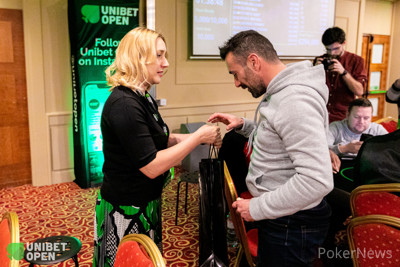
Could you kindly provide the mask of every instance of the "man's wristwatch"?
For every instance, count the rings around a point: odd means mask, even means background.
[[[340,76],[344,76],[349,72],[346,70],[345,69],[341,75],[340,73]]]

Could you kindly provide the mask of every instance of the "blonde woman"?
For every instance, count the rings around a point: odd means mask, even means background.
[[[101,125],[103,140],[103,151],[105,159],[103,168],[104,178],[96,204],[95,237],[94,266],[113,266],[118,245],[123,236],[132,233],[142,233],[151,237],[162,250],[161,211],[161,204],[160,199],[163,186],[169,175],[170,168],[176,165],[197,146],[202,143],[215,144],[218,148],[221,144],[221,135],[218,127],[205,125],[192,134],[172,134],[163,120],[158,110],[155,100],[149,95],[148,91],[153,84],[159,84],[168,66],[166,42],[162,35],[152,30],[139,27],[128,32],[121,41],[117,49],[115,60],[106,70],[107,81],[112,87],[112,92],[104,106],[101,121]]]

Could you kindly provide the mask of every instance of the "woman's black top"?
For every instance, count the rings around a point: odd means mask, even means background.
[[[160,197],[163,186],[165,176],[168,172],[156,178],[150,179],[138,170],[143,167],[155,159],[157,152],[167,148],[169,131],[167,127],[159,114],[157,105],[154,100],[147,93],[146,96],[134,92],[126,87],[120,86],[114,88],[106,102],[103,109],[101,121],[101,128],[103,140],[103,150],[105,161],[103,167],[104,178],[101,188],[101,194],[104,199],[109,202],[116,205],[128,205],[143,206],[148,202]]]

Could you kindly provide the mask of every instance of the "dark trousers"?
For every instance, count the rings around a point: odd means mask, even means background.
[[[328,231],[329,225],[329,220],[331,213],[331,209],[324,199],[319,205],[311,209],[298,212],[292,215],[272,220],[265,220],[257,222],[259,243],[258,244],[257,266],[261,267],[266,266],[272,267],[277,266],[297,267],[298,266],[312,266],[313,262],[318,256],[318,249],[322,244]]]
[[[336,187],[325,197],[332,210],[332,214],[328,233],[323,245],[324,251],[340,251],[349,250],[347,242],[336,244],[335,239],[336,241],[335,235],[340,231],[345,231],[347,226],[343,224],[347,218],[351,215],[350,202],[350,193]],[[323,253],[321,256],[323,263],[323,267],[330,267],[343,266],[341,267],[353,266],[352,260],[348,258],[334,257],[328,257],[326,253]]]

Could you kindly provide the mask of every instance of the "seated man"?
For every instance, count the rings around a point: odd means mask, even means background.
[[[327,200],[332,209],[331,223],[327,237],[324,244],[325,249],[334,251],[336,249],[342,250],[349,249],[341,247],[346,243],[339,244],[339,248],[335,248],[335,234],[339,231],[345,231],[346,229],[344,222],[351,214],[350,203],[350,192],[359,185],[370,184],[399,183],[400,179],[399,175],[400,171],[400,130],[388,134],[370,138],[363,143],[358,153],[354,163],[354,171],[352,187],[347,192],[338,188],[335,179],[335,187],[333,191],[327,195]],[[332,259],[324,258],[324,266],[346,266],[343,259]],[[353,266],[350,261],[348,266]]]
[[[335,187],[342,189],[348,192],[355,188],[352,180],[354,160],[364,140],[360,140],[362,134],[372,136],[383,135],[388,133],[386,129],[381,125],[371,122],[373,108],[371,103],[368,99],[360,98],[352,101],[349,105],[345,120],[332,122],[329,126],[328,136],[327,139],[331,155],[332,167],[334,173],[334,181]],[[341,173],[338,172],[342,169]]]
[[[371,123],[372,113],[373,110],[371,102],[367,99],[363,98],[359,98],[352,101],[349,106],[346,118],[344,120],[332,122],[329,126],[328,141],[329,148],[337,155],[341,158],[344,157],[350,157],[354,158],[357,154],[363,142],[364,141],[360,141],[362,134],[367,134],[371,136],[383,135],[388,133],[384,127],[375,123]]]

